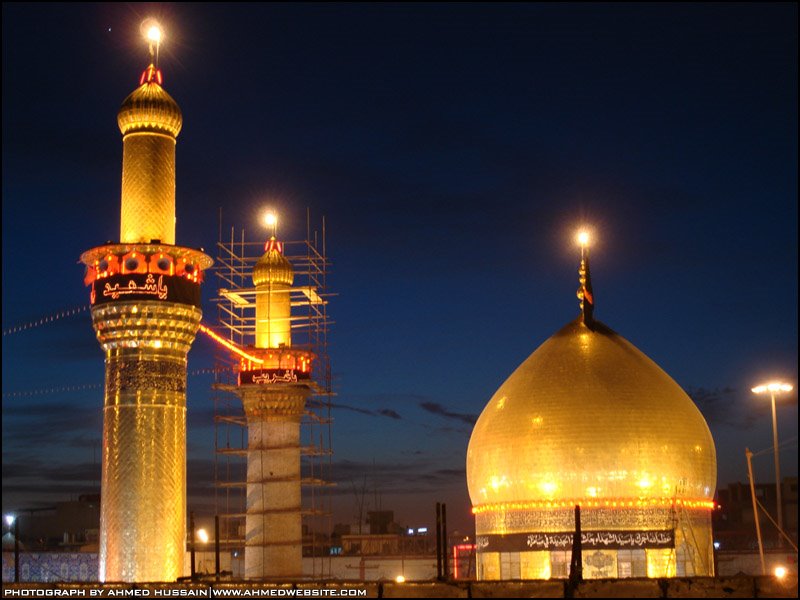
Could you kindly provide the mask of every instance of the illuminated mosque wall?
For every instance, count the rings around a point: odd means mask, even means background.
[[[152,64],[142,74],[139,87],[125,99],[117,118],[123,141],[120,241],[87,250],[80,258],[87,268],[85,282],[89,287],[93,326],[105,355],[105,395],[104,399],[99,554],[99,580],[128,582],[173,581],[183,575],[186,532],[186,375],[187,355],[201,321],[200,283],[212,260],[201,251],[175,245],[175,145],[183,122],[179,107],[162,86],[162,72]]]
[[[662,369],[625,339],[592,317],[594,305],[586,251],[581,267],[581,316],[554,334],[514,371],[491,398],[474,427],[467,454],[467,479],[476,521],[477,575],[479,579],[537,579],[568,576],[574,528],[574,505],[581,506],[583,578],[650,577],[714,575],[711,517],[716,480],[715,446],[704,418],[687,394]]]

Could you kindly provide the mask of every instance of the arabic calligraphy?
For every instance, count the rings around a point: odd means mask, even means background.
[[[607,531],[581,531],[581,542],[584,549],[626,549],[649,548],[674,548],[674,532],[669,530],[633,531]],[[531,533],[479,536],[476,540],[479,550],[491,552],[510,552],[530,550],[565,550],[572,547],[574,532],[541,533]]]
[[[637,548],[658,546],[659,547],[667,546],[673,544],[673,536],[671,531],[651,531],[629,532],[602,531],[596,532],[590,531],[581,533],[581,541],[583,546],[597,548]],[[573,533],[547,534],[528,534],[527,539],[527,545],[531,548],[563,548],[572,546]]]
[[[274,373],[263,373],[259,375],[254,375],[251,381],[255,384],[296,383],[298,380],[297,376],[293,370],[288,369],[282,374]]]
[[[109,282],[105,284],[102,295],[107,298],[118,300],[120,296],[133,294],[138,295],[151,295],[156,296],[161,300],[167,299],[168,295],[168,287],[163,282],[163,276],[159,276],[157,283],[152,274],[149,273],[143,285],[137,285],[136,281],[132,279],[128,282],[127,286],[120,287],[120,283],[116,283],[112,286]]]

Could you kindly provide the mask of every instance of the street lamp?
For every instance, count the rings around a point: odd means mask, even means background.
[[[782,505],[781,482],[779,460],[778,440],[776,410],[776,405],[775,398],[776,394],[789,392],[793,390],[793,386],[787,383],[775,381],[755,386],[752,390],[753,393],[760,395],[769,393],[771,398],[774,454],[776,482],[777,506],[777,519],[779,532],[778,539],[778,543],[779,547],[783,545],[782,537],[783,533],[783,520]]]
[[[13,525],[14,549],[14,582],[19,583],[20,570],[19,563],[20,554],[19,529],[19,518],[12,513],[8,513],[3,517],[10,530]]]
[[[208,532],[204,529],[202,528],[197,530],[197,537],[199,541],[203,544],[207,544],[210,538]]]

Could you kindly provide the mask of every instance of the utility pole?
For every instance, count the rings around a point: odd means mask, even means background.
[[[748,474],[750,485],[752,504],[758,544],[762,575],[766,575],[766,569],[765,562],[762,539],[759,520],[752,468],[752,458],[753,454],[747,447],[745,451],[747,460],[748,470]]]

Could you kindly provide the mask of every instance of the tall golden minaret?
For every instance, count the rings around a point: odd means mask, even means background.
[[[275,237],[276,216],[270,215],[273,234],[266,243],[264,253],[254,267],[252,276],[255,289],[255,348],[247,348],[256,361],[245,359],[240,362],[238,385],[234,391],[242,400],[248,428],[245,540],[245,578],[250,579],[286,579],[302,577],[302,533],[300,424],[312,386],[310,378],[314,356],[310,351],[292,347],[291,328],[291,295],[294,273],[292,265],[284,254],[284,245]]]
[[[99,580],[128,582],[173,581],[183,574],[186,528],[186,357],[201,320],[200,286],[204,271],[214,262],[202,251],[175,245],[175,145],[183,122],[179,107],[162,86],[162,77],[152,48],[160,43],[160,28],[154,25],[146,31],[151,43],[151,63],[142,74],[139,87],[125,99],[118,113],[118,124],[123,137],[123,157],[120,241],[89,249],[80,258],[87,268],[85,283],[91,286],[90,298],[93,327],[105,354],[105,378],[99,555]]]

